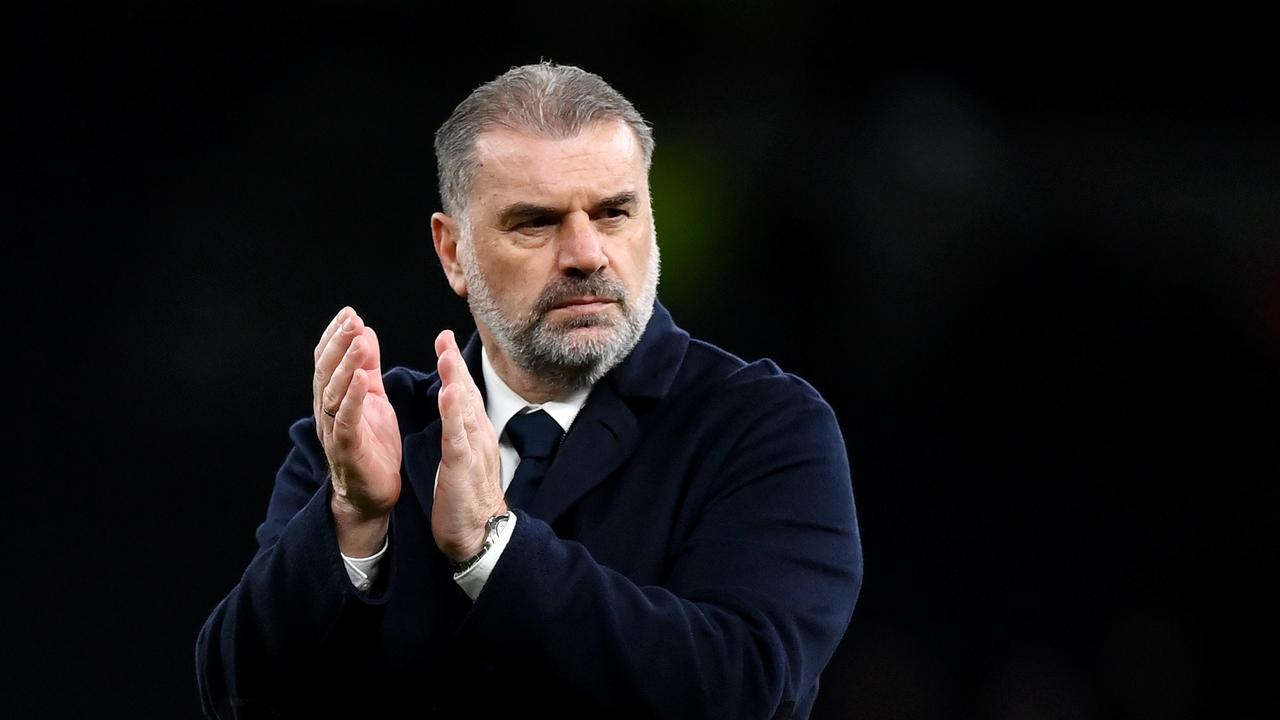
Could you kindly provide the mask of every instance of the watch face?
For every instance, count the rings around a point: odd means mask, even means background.
[[[491,540],[501,536],[510,518],[506,515],[495,517],[490,526],[490,532]]]

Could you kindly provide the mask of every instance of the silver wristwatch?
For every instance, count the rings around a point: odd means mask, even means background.
[[[486,536],[481,548],[475,555],[453,564],[455,574],[462,573],[480,561],[501,536],[504,529],[510,518],[510,512],[490,517],[486,523]]]

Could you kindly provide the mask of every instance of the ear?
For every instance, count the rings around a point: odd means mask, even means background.
[[[460,234],[457,220],[441,212],[436,212],[431,217],[431,229],[434,246],[449,284],[456,294],[463,298],[467,297],[467,287],[462,267],[458,260],[458,241]]]

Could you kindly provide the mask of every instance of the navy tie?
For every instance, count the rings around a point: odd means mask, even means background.
[[[541,409],[531,413],[518,414],[508,421],[505,432],[521,459],[506,492],[507,501],[510,506],[526,510],[537,492],[557,450],[563,434],[562,428],[549,414]]]

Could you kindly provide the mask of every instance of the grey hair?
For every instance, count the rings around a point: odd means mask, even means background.
[[[654,144],[652,129],[630,102],[598,76],[574,66],[545,62],[515,67],[478,88],[459,104],[435,134],[434,146],[437,160],[439,189],[444,212],[455,217],[463,217],[467,206],[467,196],[477,170],[475,151],[476,138],[485,131],[500,128],[529,132],[552,138],[572,138],[594,123],[616,120],[626,123],[633,131],[641,147],[646,170],[650,167]]]

